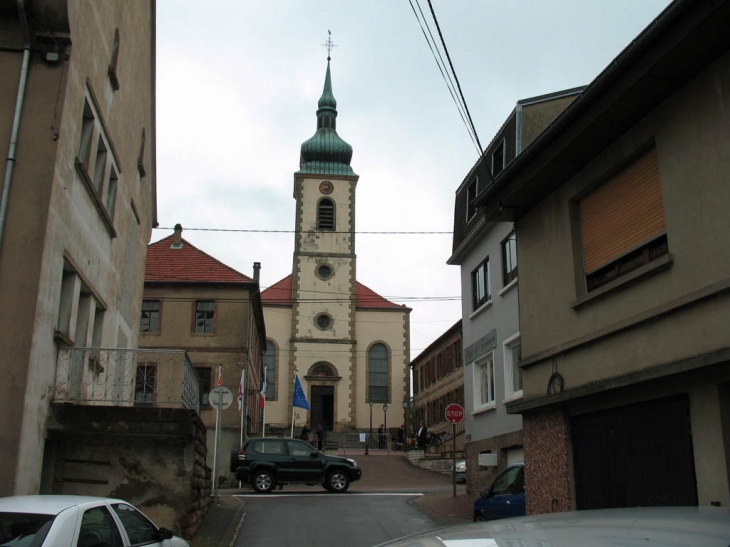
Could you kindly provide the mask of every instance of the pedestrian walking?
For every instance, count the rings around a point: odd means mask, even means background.
[[[320,423],[316,429],[317,445],[318,450],[322,450],[324,441],[325,431],[324,427],[322,423]]]
[[[419,449],[424,450],[427,448],[428,440],[428,430],[423,421],[420,421],[420,425],[417,434],[417,444]]]

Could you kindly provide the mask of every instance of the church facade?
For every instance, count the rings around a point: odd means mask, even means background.
[[[292,273],[261,293],[267,336],[264,358],[266,381],[265,424],[298,427],[306,423],[315,428],[321,423],[328,431],[365,431],[383,424],[392,431],[403,423],[404,403],[409,397],[409,308],[389,301],[356,280],[357,260],[355,249],[356,188],[359,178],[351,168],[352,147],[339,137],[336,130],[337,106],[332,90],[329,56],[324,89],[318,104],[316,134],[301,145],[300,168],[294,175],[294,196],[296,200],[295,241]],[[309,404],[308,410],[292,406],[295,376],[299,377]]]

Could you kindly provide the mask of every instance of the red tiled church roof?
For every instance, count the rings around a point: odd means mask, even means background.
[[[176,249],[170,248],[174,240],[174,234],[148,246],[145,275],[145,282],[194,282],[217,283],[253,283],[252,279],[228,266],[182,239],[182,247]]]
[[[408,310],[407,306],[394,303],[379,295],[361,283],[356,281],[356,309],[391,309]],[[291,274],[260,293],[264,305],[292,306],[292,284],[293,278]]]

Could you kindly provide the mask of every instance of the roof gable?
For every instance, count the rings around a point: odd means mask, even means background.
[[[147,253],[145,276],[145,282],[196,283],[253,283],[252,279],[219,261],[183,239],[181,248],[172,248],[174,234],[148,246]]]
[[[356,282],[356,309],[387,309],[410,310],[407,306],[394,303],[381,296],[359,282]],[[293,305],[292,294],[292,285],[293,277],[291,274],[264,290],[261,294],[262,301],[264,305],[275,306],[285,306],[289,307]]]

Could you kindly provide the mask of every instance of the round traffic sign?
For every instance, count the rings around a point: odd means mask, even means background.
[[[445,414],[446,420],[453,424],[457,424],[464,420],[464,408],[460,405],[456,403],[451,403],[446,407]]]
[[[218,386],[210,391],[209,396],[209,404],[215,408],[226,409],[232,404],[233,398],[233,393],[229,388],[222,386]]]

